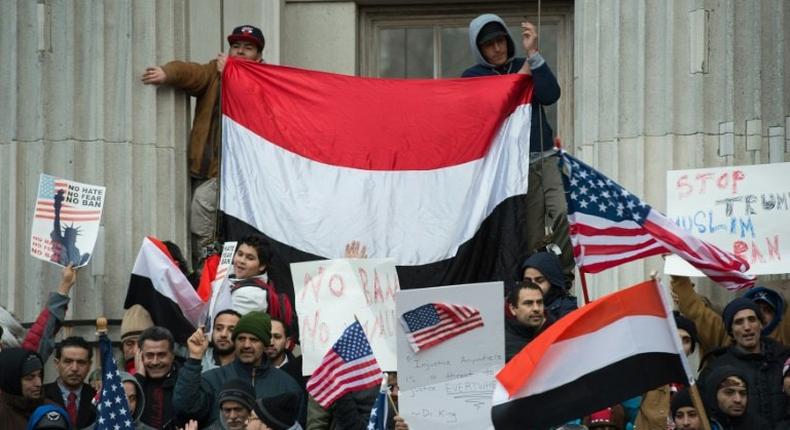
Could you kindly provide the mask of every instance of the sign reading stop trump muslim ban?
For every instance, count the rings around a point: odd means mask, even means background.
[[[310,375],[346,328],[357,318],[364,329],[380,367],[385,371],[396,371],[396,337],[395,294],[400,289],[394,261],[387,259],[334,259],[291,264],[303,360],[303,375]]]
[[[72,264],[76,267],[85,266],[91,258],[98,234],[105,195],[105,187],[81,183],[44,174],[41,174],[32,223],[31,244],[31,255],[39,259],[51,262],[60,266]]]
[[[460,333],[416,352],[405,326],[414,326],[411,322],[398,326],[398,360],[399,412],[411,428],[440,430],[445,429],[461,429],[478,430],[492,428],[490,420],[491,401],[495,383],[494,375],[504,364],[504,350],[503,283],[495,282],[399,291],[396,307],[399,317],[423,306],[440,304],[466,307],[479,312],[484,325]]]
[[[667,216],[679,226],[699,238],[741,257],[751,265],[748,273],[752,275],[790,273],[790,189],[787,178],[790,178],[790,163],[769,164],[674,171],[667,172]],[[703,276],[700,272],[677,256],[667,257],[665,268],[666,273],[690,276]]]

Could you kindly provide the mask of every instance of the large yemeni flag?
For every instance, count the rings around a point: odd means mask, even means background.
[[[395,259],[402,288],[409,288],[515,278],[519,264],[526,255],[525,221],[532,81],[525,75],[443,80],[393,80],[362,78],[240,61],[229,60],[224,70],[222,99],[223,131],[220,204],[227,241],[252,233],[263,234],[275,253],[269,274],[277,287],[292,293],[289,262],[342,257],[345,245],[354,239],[362,242],[371,258],[387,257]]]
[[[124,306],[127,309],[136,304],[143,306],[150,314],[155,325],[166,327],[172,332],[177,342],[184,343],[200,324],[207,304],[203,302],[172,256],[163,242],[149,235],[144,239],[132,270]]]
[[[509,362],[496,376],[492,413],[492,420],[496,429],[543,429],[579,418],[671,382],[687,384],[693,379],[693,374],[685,358],[673,317],[656,281],[651,280],[605,296],[563,317],[532,341]]]

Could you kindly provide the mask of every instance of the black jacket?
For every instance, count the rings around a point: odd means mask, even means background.
[[[79,402],[77,406],[78,410],[77,423],[77,428],[82,429],[91,425],[96,419],[96,410],[92,402],[93,397],[95,396],[96,392],[89,384],[82,384]],[[66,409],[66,405],[63,398],[61,391],[56,381],[43,386],[44,395],[47,399],[51,400]]]
[[[709,363],[700,375],[700,380],[705,381],[706,387],[712,387],[712,383],[707,382],[716,369],[725,366],[731,366],[744,374],[748,380],[748,396],[747,411],[750,415],[763,418],[770,424],[771,428],[775,427],[785,416],[787,408],[787,397],[782,389],[783,374],[783,365],[790,352],[787,348],[772,339],[762,337],[761,353],[749,353],[737,346],[732,346],[711,352],[708,359]]]
[[[552,317],[548,316],[546,322],[540,328],[536,329],[524,325],[515,319],[505,318],[505,361],[508,362],[530,342],[541,333],[547,329],[554,321]]]

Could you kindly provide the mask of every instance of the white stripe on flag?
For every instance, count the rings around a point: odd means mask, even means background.
[[[200,298],[185,276],[165,253],[146,237],[142,244],[133,268],[132,273],[150,280],[156,291],[177,304],[182,311],[184,316],[196,327],[202,323],[201,318],[206,305]]]
[[[537,365],[531,377],[512,398],[519,398],[542,393],[572,382],[585,375],[634,355],[648,353],[667,353],[678,354],[678,361],[680,356],[666,319],[652,316],[629,316],[618,320],[597,331],[553,344],[544,354]],[[497,384],[494,400],[494,404],[500,404],[510,400],[505,389]]]
[[[398,265],[419,265],[443,260],[454,256],[459,246],[473,237],[481,224],[497,205],[507,198],[526,193],[528,170],[529,133],[530,104],[518,107],[505,121],[484,159],[436,170],[376,171],[339,167],[314,161],[285,150],[248,130],[227,117],[223,117],[223,140],[230,143],[222,158],[223,185],[220,207],[224,212],[245,222],[273,239],[309,253],[326,257],[339,257],[349,237],[367,244],[370,258],[393,257]],[[366,222],[347,222],[352,219],[373,220],[387,228],[373,229]]]

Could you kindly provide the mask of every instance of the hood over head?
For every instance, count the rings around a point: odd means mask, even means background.
[[[730,420],[734,417],[727,416],[719,409],[717,397],[719,386],[726,378],[734,376],[740,379],[746,384],[747,390],[747,397],[749,394],[749,388],[750,382],[746,373],[742,370],[736,367],[728,365],[725,365],[715,368],[709,373],[703,382],[702,388],[703,390],[702,397],[706,408],[713,417],[719,420]],[[747,414],[749,409],[748,407],[748,396],[747,398]],[[740,419],[748,415],[745,413]]]
[[[21,396],[22,392],[21,380],[23,376],[39,369],[43,369],[43,363],[40,357],[37,353],[28,351],[21,348],[7,348],[0,351],[0,386],[0,390],[10,395]]]
[[[494,14],[484,14],[477,17],[470,22],[468,33],[470,48],[476,63],[491,68],[495,68],[496,66],[487,62],[480,51],[478,44],[478,37],[481,36],[481,31],[487,24],[491,24],[486,29],[487,34],[497,23],[501,25],[501,30],[504,30],[505,36],[507,40],[508,50],[508,59],[506,63],[512,61],[515,55],[515,44],[504,21],[498,16]],[[483,37],[486,38],[484,33]]]
[[[137,404],[133,416],[135,423],[139,422],[140,417],[145,406],[145,395],[142,387],[140,383],[134,376],[129,373],[124,371],[120,371],[121,382],[131,382],[135,385],[137,393]]]
[[[758,286],[746,292],[743,297],[753,300],[755,303],[762,302],[767,303],[774,311],[774,319],[762,329],[762,335],[770,335],[778,326],[782,320],[785,307],[785,301],[781,294],[766,287]]]
[[[559,259],[555,254],[548,252],[539,252],[527,258],[521,266],[521,270],[518,275],[520,280],[523,275],[524,270],[531,267],[541,272],[543,276],[547,279],[552,286],[562,290],[567,290],[561,264]]]

